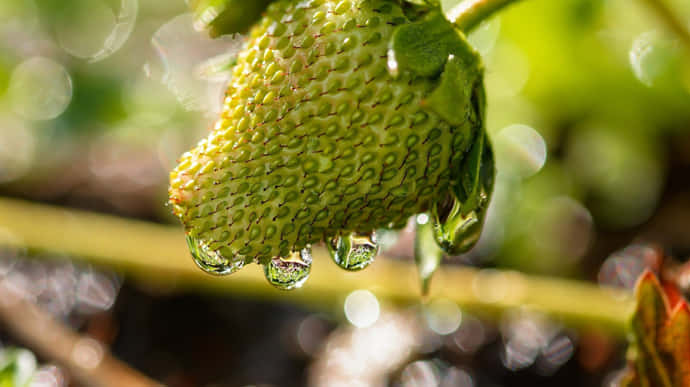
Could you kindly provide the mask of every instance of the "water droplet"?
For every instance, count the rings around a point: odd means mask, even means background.
[[[264,273],[267,280],[275,287],[282,290],[291,290],[300,288],[309,277],[312,262],[311,247],[307,247],[298,252],[294,252],[289,256],[284,258],[280,257],[273,258],[269,263],[264,266]]]
[[[440,246],[449,254],[460,254],[469,250],[478,240],[481,229],[477,226],[480,222],[479,216],[475,210],[463,215],[461,209],[462,205],[457,199],[451,198],[451,210],[444,216],[441,211],[434,211],[433,216],[433,228],[436,239]]]
[[[471,150],[462,165],[459,184],[454,184],[444,200],[439,201],[432,209],[432,223],[433,231],[436,241],[445,252],[452,255],[462,254],[469,250],[476,244],[480,237],[495,179],[495,166],[493,152],[484,132],[475,141]]]
[[[7,93],[14,112],[27,119],[38,120],[47,120],[55,118],[64,112],[72,98],[72,82],[68,73],[62,65],[50,59],[42,57],[35,57],[25,61],[16,67],[11,76]]]
[[[200,240],[188,235],[186,239],[195,263],[203,270],[209,274],[218,275],[228,275],[237,271],[243,267],[245,262],[243,258],[239,257],[233,257],[233,260],[226,258],[217,251],[213,250],[207,245],[205,241]]]
[[[351,271],[357,271],[369,266],[374,260],[379,250],[375,231],[368,234],[351,233],[349,236],[339,236],[333,239],[328,246],[331,256],[337,265],[346,270]]]
[[[417,222],[415,244],[415,261],[422,286],[422,294],[428,294],[430,283],[431,278],[440,265],[443,256],[443,252],[439,247],[435,239],[431,223],[430,225],[428,215],[424,214],[427,217],[420,219],[421,215],[417,216]]]

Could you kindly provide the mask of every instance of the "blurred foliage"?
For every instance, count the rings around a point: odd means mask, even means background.
[[[28,386],[37,368],[35,356],[28,350],[11,347],[0,349],[0,387],[19,387]]]

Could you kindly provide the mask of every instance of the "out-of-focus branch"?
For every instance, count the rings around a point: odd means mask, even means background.
[[[330,262],[325,248],[318,246],[314,248],[314,265],[311,276],[303,288],[289,292],[282,292],[271,287],[265,280],[259,266],[252,265],[228,277],[220,278],[204,274],[193,263],[185,243],[182,230],[178,228],[8,199],[0,199],[0,244],[61,253],[99,265],[121,270],[150,286],[204,289],[268,299],[279,299],[331,310],[353,290],[367,288],[386,301],[407,305],[421,302],[420,289],[416,268],[411,262],[402,262],[381,257],[365,271],[355,273],[345,272]],[[621,336],[626,332],[628,320],[634,306],[628,293],[610,289],[603,289],[596,285],[582,282],[526,275],[517,272],[483,271],[445,265],[433,278],[428,297],[449,299],[467,310],[491,318],[510,308],[527,307],[550,315],[566,324],[576,327],[604,327]]]
[[[664,0],[645,0],[649,5],[657,14],[661,20],[672,32],[676,34],[686,48],[686,52],[690,55],[690,29],[687,21],[683,21],[668,5]]]
[[[113,357],[102,345],[93,339],[77,334],[31,302],[27,301],[4,285],[0,283],[0,326],[7,329],[33,351],[65,368],[74,379],[82,385],[98,387],[107,387],[126,386],[139,387],[160,386],[161,384],[152,380]]]

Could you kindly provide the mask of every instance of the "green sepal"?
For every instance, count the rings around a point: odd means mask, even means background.
[[[452,55],[458,57],[462,63],[478,66],[478,55],[471,47],[462,34],[457,30],[453,26],[440,11],[431,11],[419,21],[399,26],[391,37],[389,54],[389,69],[394,77],[399,73],[408,72],[416,76],[435,77],[441,73],[448,59]]]
[[[434,111],[447,121],[453,125],[458,126],[466,122],[467,116],[464,111],[458,111],[457,106],[471,106],[471,101],[477,90],[478,85],[481,81],[482,75],[481,69],[474,60],[451,54],[446,62],[439,84],[436,88],[425,101],[426,106]]]

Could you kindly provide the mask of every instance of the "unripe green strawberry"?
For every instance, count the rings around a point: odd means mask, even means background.
[[[196,256],[203,254],[207,271],[232,272],[248,262],[269,263],[272,258],[289,256],[311,244],[351,233],[369,233],[376,229],[404,224],[411,215],[429,210],[444,200],[456,186],[462,186],[464,159],[473,143],[483,132],[483,90],[479,57],[466,41],[437,11],[395,0],[279,0],[270,4],[261,20],[250,30],[248,41],[239,56],[226,95],[223,112],[209,136],[184,155],[171,175],[170,201],[175,214],[183,221]]]

